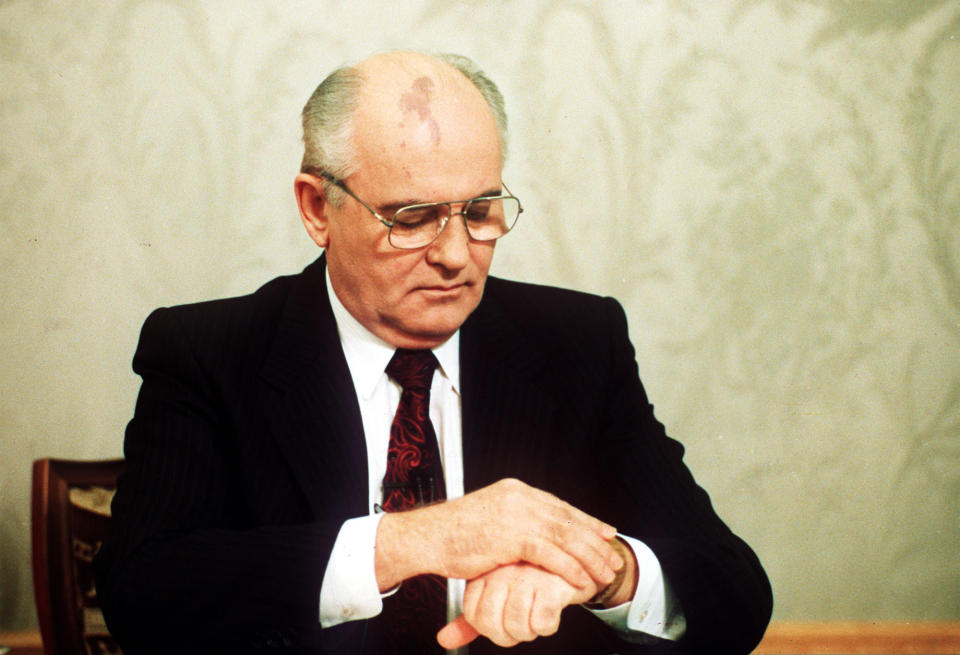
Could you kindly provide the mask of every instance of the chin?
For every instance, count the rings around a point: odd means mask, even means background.
[[[415,322],[396,326],[412,341],[417,343],[419,347],[433,347],[446,341],[461,327],[471,312],[467,311],[452,312],[448,308],[439,312],[426,311],[419,315]]]
[[[445,341],[457,331],[464,321],[440,321],[428,323],[421,323],[411,327],[408,333],[415,337],[439,343]]]

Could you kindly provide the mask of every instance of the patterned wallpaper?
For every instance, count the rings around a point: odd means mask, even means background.
[[[500,275],[585,289],[618,297],[627,308],[640,369],[660,417],[688,447],[687,461],[727,521],[757,549],[773,580],[779,619],[960,619],[960,180],[960,1],[742,0],[738,1],[414,0],[400,2],[5,0],[0,3],[0,388],[0,631],[35,626],[29,566],[29,467],[33,457],[116,457],[139,383],[128,367],[142,321],[152,307],[250,291],[271,276],[299,270],[317,254],[298,222],[291,183],[299,163],[298,110],[329,69],[377,50],[402,47],[461,52],[477,59],[502,86],[512,121],[511,158],[504,176],[527,209],[518,229],[501,243],[493,270]]]

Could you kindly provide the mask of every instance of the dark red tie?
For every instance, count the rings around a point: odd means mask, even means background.
[[[400,511],[443,500],[446,496],[442,465],[437,439],[429,417],[430,391],[433,375],[438,363],[432,351],[398,349],[386,369],[387,374],[402,386],[402,393],[391,428],[381,507],[386,512]],[[436,641],[436,632],[446,623],[446,580],[436,575],[424,575],[404,581],[396,594],[384,599],[383,617],[397,653],[439,653],[444,651]]]

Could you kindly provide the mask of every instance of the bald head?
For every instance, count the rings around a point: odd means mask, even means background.
[[[432,103],[454,99],[457,95],[470,92],[464,83],[469,82],[459,72],[431,57],[415,53],[395,52],[371,57],[354,68],[366,80],[361,91],[361,103],[358,121],[383,119],[396,123],[397,129],[412,132],[418,132],[434,144],[439,144],[441,137],[439,125],[433,113]]]
[[[494,83],[468,58],[450,54],[434,56],[411,52],[390,52],[372,56],[356,65],[336,70],[320,84],[303,109],[303,122],[305,150],[301,170],[307,172],[325,171],[342,179],[356,171],[359,149],[382,149],[386,143],[371,141],[386,136],[399,136],[395,145],[403,149],[442,145],[445,135],[438,118],[440,112],[450,117],[476,106],[478,99],[486,105],[484,121],[492,119],[498,138],[501,160],[506,156],[507,121],[502,96]],[[447,129],[446,139],[454,138]]]
[[[377,175],[388,173],[406,178],[413,170],[436,167],[446,158],[456,158],[467,164],[495,149],[497,160],[503,160],[495,116],[479,89],[458,70],[439,60],[422,54],[403,52],[375,56],[354,67],[362,79],[359,105],[354,109],[352,143],[355,154],[353,164]]]

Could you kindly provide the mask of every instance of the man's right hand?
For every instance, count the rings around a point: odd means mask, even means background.
[[[505,479],[456,499],[413,510],[386,514],[380,523],[377,535],[375,563],[377,579],[381,591],[386,591],[408,578],[425,573],[471,580],[503,565],[524,562],[538,566],[561,577],[574,586],[582,589],[597,585],[602,588],[614,579],[614,571],[625,564],[608,542],[617,533],[614,528],[547,493],[513,479]]]

